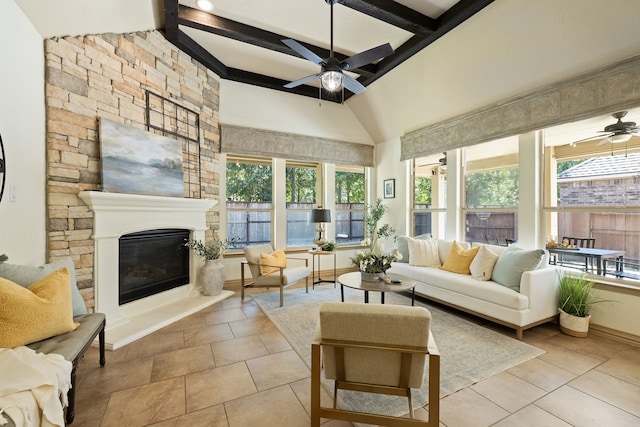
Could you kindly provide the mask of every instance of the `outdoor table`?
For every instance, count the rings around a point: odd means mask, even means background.
[[[621,262],[625,252],[621,250],[613,250],[593,248],[585,248],[571,249],[559,247],[547,247],[547,250],[551,253],[583,257],[586,259],[594,259],[596,262],[596,270],[598,275],[606,275],[606,264],[603,260],[614,258]]]

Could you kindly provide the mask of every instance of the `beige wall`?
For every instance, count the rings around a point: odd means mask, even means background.
[[[367,144],[374,144],[372,139],[347,105],[315,99],[230,81],[222,80],[221,85],[220,123],[230,125],[312,136],[323,138]]]
[[[0,6],[0,51],[2,58],[0,69],[0,133],[4,143],[7,166],[5,193],[0,204],[0,254],[7,253],[10,262],[37,265],[45,262],[45,152],[44,73],[43,40],[13,1],[1,1]],[[16,185],[16,202],[9,201],[10,185]]]

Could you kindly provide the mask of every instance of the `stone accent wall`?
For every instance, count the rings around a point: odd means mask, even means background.
[[[47,189],[48,259],[53,260],[69,256],[74,260],[79,288],[90,311],[94,306],[93,273],[94,264],[93,214],[77,195],[81,190],[101,190],[101,172],[98,118],[102,117],[140,129],[146,129],[145,102],[145,89],[154,92],[200,114],[201,174],[201,198],[216,199],[219,194],[220,149],[219,116],[219,81],[217,76],[171,44],[157,31],[123,34],[108,34],[54,38],[45,41],[46,71],[47,159]],[[208,236],[213,234],[219,223],[219,209],[215,208],[207,214]]]

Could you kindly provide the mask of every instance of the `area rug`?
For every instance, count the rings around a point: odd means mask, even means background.
[[[431,329],[441,355],[441,365],[440,394],[441,398],[484,379],[538,356],[545,351],[468,321],[431,305],[416,300],[416,305],[426,307],[432,314]],[[279,307],[279,292],[257,294],[252,297],[255,301],[286,338],[294,349],[310,368],[311,364],[311,344],[317,322],[320,303],[328,301],[340,301],[340,288],[328,285],[316,287],[307,294],[302,288],[285,291],[285,307]],[[340,391],[338,403],[344,408],[393,415],[402,415],[408,411],[406,398]],[[427,389],[428,379],[426,379],[421,390],[412,390],[414,409],[423,406],[428,400]],[[410,297],[395,293],[386,293],[385,304],[411,305]],[[363,303],[363,292],[344,287],[345,301]],[[333,382],[323,379],[323,383],[329,394],[333,395]],[[379,303],[379,293],[370,293],[370,303]]]

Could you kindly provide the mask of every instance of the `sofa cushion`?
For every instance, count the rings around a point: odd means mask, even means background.
[[[426,240],[418,239],[408,238],[409,256],[409,264],[418,266],[435,267],[440,267],[441,265],[439,257],[437,239],[430,239]]]
[[[478,247],[469,249],[467,250],[460,245],[457,241],[454,241],[448,256],[441,269],[452,272],[461,274],[470,275],[470,265],[479,249]]]
[[[480,247],[484,246],[485,247],[495,254],[499,256],[506,250],[509,248],[506,246],[495,245],[478,242],[473,242],[470,247]]]
[[[520,284],[522,273],[528,271],[536,269],[540,264],[546,251],[541,249],[529,250],[525,250],[519,247],[511,246],[500,255],[493,270],[492,276],[492,280],[502,285],[510,288],[518,292],[520,291]]]
[[[66,268],[70,275],[70,297],[72,304],[72,311],[73,317],[86,314],[86,307],[84,300],[77,287],[75,269],[73,260],[69,257],[38,267],[28,266],[5,263],[0,263],[0,277],[7,279],[21,286],[26,287],[43,278],[53,272],[62,268]]]
[[[272,253],[260,253],[260,270],[262,275],[266,275],[280,271],[278,267],[282,267],[286,268],[286,256],[284,250],[280,249]]]
[[[441,239],[438,239],[438,250],[441,264],[444,264],[451,250],[452,244],[453,246],[453,241],[449,241]],[[472,246],[467,242],[457,242],[462,248],[466,250]]]
[[[429,239],[432,237],[426,233],[422,235],[414,236],[415,237],[403,236],[397,236],[396,239],[397,251],[403,256],[399,259],[395,262],[409,263],[410,255],[408,244],[408,239],[415,239],[424,240]]]
[[[449,272],[438,268],[410,266],[409,264],[394,263],[392,267],[388,272],[394,274],[398,274],[410,277],[418,282],[416,288],[416,294],[423,294],[430,295],[429,290],[421,286],[423,284],[445,290],[454,294],[464,295],[476,299],[516,310],[523,310],[529,308],[529,300],[527,296],[514,291],[507,287],[498,284],[492,281],[479,281],[468,275],[463,275]],[[472,306],[464,306],[472,311],[476,309]]]
[[[480,246],[476,255],[471,263],[469,268],[472,276],[477,280],[486,281],[491,280],[493,270],[499,256],[484,245]]]
[[[74,330],[78,325],[73,321],[69,281],[71,276],[65,267],[48,275],[26,288],[6,279],[0,278],[0,325],[0,347],[10,348],[38,341]]]

